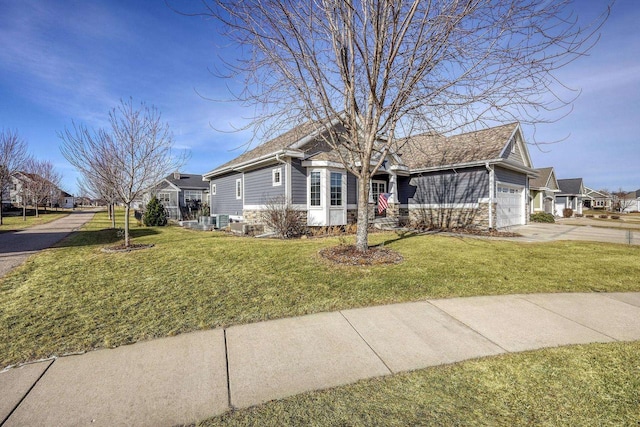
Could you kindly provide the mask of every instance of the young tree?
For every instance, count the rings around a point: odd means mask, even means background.
[[[369,183],[389,152],[400,148],[400,137],[428,131],[443,133],[505,122],[537,123],[557,119],[557,112],[574,100],[555,74],[558,69],[587,52],[597,39],[596,32],[608,15],[608,10],[595,22],[583,27],[572,12],[570,0],[547,1],[527,0],[249,0],[242,1],[205,0],[207,8],[203,13],[214,17],[224,25],[226,36],[240,45],[248,54],[229,66],[231,76],[244,75],[245,88],[236,98],[245,104],[253,105],[260,114],[250,125],[256,129],[268,131],[309,120],[320,125],[330,118],[339,121],[342,132],[323,133],[325,140],[337,153],[346,169],[359,179],[358,198],[357,249],[367,250]]]
[[[46,211],[46,203],[52,204],[59,196],[60,191],[59,187],[61,179],[61,174],[56,171],[52,163],[46,160],[29,159],[25,166],[26,174],[29,179],[25,180],[26,192],[30,197],[35,208],[37,218],[39,215],[39,205],[44,205]]]
[[[2,203],[5,192],[8,194],[12,176],[23,168],[28,158],[26,142],[21,138],[16,131],[2,129],[0,132],[0,226],[3,222],[2,217]]]
[[[161,120],[160,114],[155,107],[148,107],[144,102],[136,109],[131,98],[109,112],[109,127],[105,129],[91,130],[84,126],[72,124],[73,129],[67,129],[59,135],[63,141],[61,150],[66,159],[79,170],[88,181],[98,183],[125,205],[125,246],[130,247],[130,230],[129,217],[132,202],[173,170],[178,170],[184,163],[185,157],[174,157],[172,151],[173,138],[168,125]]]

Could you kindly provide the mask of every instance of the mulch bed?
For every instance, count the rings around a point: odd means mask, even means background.
[[[371,247],[365,252],[358,251],[354,245],[341,245],[325,248],[319,251],[320,255],[326,259],[334,263],[344,265],[349,265],[364,266],[390,264],[395,264],[403,261],[403,257],[398,253],[390,249],[382,247]]]

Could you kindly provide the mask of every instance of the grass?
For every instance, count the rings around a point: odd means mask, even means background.
[[[3,212],[2,225],[0,225],[0,233],[24,229],[37,225],[48,223],[63,217],[69,215],[69,212],[61,211],[47,211],[46,213],[41,211],[39,217],[31,216],[26,216],[26,222],[21,215],[19,216],[6,216]]]
[[[371,244],[381,244],[400,252],[406,261],[396,265],[365,267],[335,267],[317,256],[320,249],[341,243],[338,238],[296,240],[291,241],[261,240],[185,230],[174,227],[153,228],[133,227],[134,242],[155,244],[154,248],[128,253],[107,254],[100,250],[106,244],[117,240],[115,230],[105,230],[108,220],[105,213],[98,213],[93,221],[80,232],[51,249],[29,259],[24,265],[0,280],[0,366],[68,353],[113,346],[190,331],[318,312],[431,298],[483,295],[546,292],[640,291],[640,247],[582,242],[562,242],[534,244],[432,235],[401,238],[392,233],[371,234]]]
[[[439,426],[491,425],[496,426],[533,425],[561,426],[608,425],[638,425],[640,417],[640,342],[627,343],[594,344],[542,350],[470,361],[454,365],[431,368],[393,376],[361,381],[354,384],[324,391],[312,392],[251,408],[232,412],[201,422],[199,426]]]

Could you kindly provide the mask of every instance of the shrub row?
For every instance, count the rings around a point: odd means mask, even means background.
[[[538,212],[536,213],[535,213],[530,216],[530,220],[533,222],[544,223],[555,223],[555,219],[553,215],[549,213],[542,212]]]

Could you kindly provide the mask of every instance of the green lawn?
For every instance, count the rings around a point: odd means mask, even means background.
[[[470,426],[474,425],[513,426],[533,425],[552,426],[636,426],[640,421],[640,342],[597,344],[558,348],[489,358],[369,380],[324,391],[308,393],[248,409],[231,412],[198,424],[202,426]]]
[[[18,230],[41,224],[47,223],[68,215],[68,211],[48,211],[45,213],[41,211],[39,217],[31,216],[26,216],[26,222],[21,215],[19,216],[3,216],[6,214],[3,214],[2,221],[3,225],[0,225],[0,233],[10,231]]]
[[[118,345],[195,330],[338,309],[444,297],[542,292],[611,291],[640,291],[640,247],[576,242],[536,244],[430,235],[401,238],[392,233],[370,235],[372,244],[382,243],[401,253],[406,260],[398,265],[367,267],[337,267],[326,262],[317,255],[320,248],[341,243],[339,238],[282,241],[235,237],[215,232],[195,232],[174,227],[148,228],[133,226],[134,242],[155,244],[154,248],[128,253],[107,254],[100,250],[108,242],[116,242],[116,231],[103,229],[109,224],[105,213],[98,213],[93,221],[79,233],[51,249],[29,259],[25,265],[0,280],[0,366],[56,355]]]

